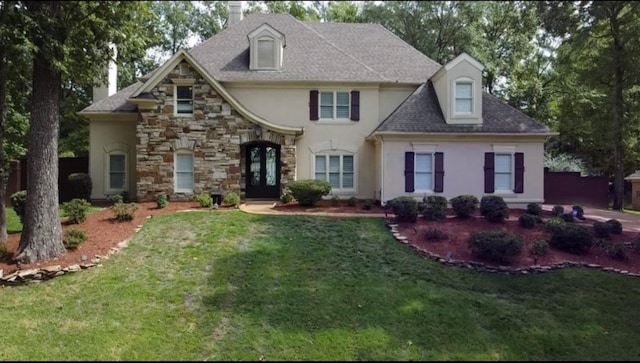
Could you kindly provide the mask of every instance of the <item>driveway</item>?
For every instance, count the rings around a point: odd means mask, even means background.
[[[585,219],[587,218],[599,221],[605,221],[611,219],[615,219],[622,223],[623,229],[636,232],[640,232],[640,216],[632,214],[617,211],[593,208],[583,207]],[[551,211],[554,205],[546,204],[542,205],[543,210]],[[563,205],[565,212],[572,211],[572,206],[570,205]]]

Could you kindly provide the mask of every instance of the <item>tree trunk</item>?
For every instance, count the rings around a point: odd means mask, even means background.
[[[4,242],[8,239],[6,217],[6,207],[5,203],[6,195],[7,182],[10,170],[9,167],[9,163],[6,159],[6,155],[4,147],[0,147],[0,242]],[[7,61],[8,45],[0,45],[0,145],[3,145],[5,136],[6,118],[6,98],[7,80],[8,66]]]
[[[28,140],[29,150],[27,156],[27,196],[25,210],[25,220],[19,246],[14,259],[27,263],[58,257],[64,254],[65,250],[62,240],[62,229],[59,216],[58,195],[58,146],[59,124],[59,104],[61,88],[61,76],[60,71],[56,69],[52,61],[53,54],[42,54],[38,51],[34,56],[33,67],[33,82],[31,120]],[[57,12],[60,6],[59,2],[40,2],[40,11],[53,17]],[[54,41],[57,34],[49,35]],[[42,42],[50,41],[45,36]],[[45,44],[35,44],[41,47]]]
[[[624,97],[623,93],[624,83],[625,51],[621,38],[620,31],[620,25],[617,18],[619,11],[614,11],[611,15],[611,27],[614,45],[615,66],[614,81],[613,105],[614,147],[614,187],[613,210],[623,210],[624,206],[624,143],[624,137],[623,139],[625,125],[624,120]]]

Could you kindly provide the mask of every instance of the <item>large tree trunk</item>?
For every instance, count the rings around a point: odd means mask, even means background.
[[[624,206],[624,147],[624,138],[623,138],[625,126],[624,113],[624,97],[623,92],[624,84],[625,50],[620,33],[620,25],[617,17],[620,10],[613,10],[611,16],[611,28],[614,45],[615,67],[614,80],[613,105],[614,149],[614,187],[613,210],[623,210]]]
[[[0,242],[4,242],[8,239],[6,219],[6,208],[5,204],[7,183],[10,169],[9,168],[9,163],[6,159],[6,155],[4,147],[0,147]],[[2,146],[5,138],[6,114],[6,97],[8,65],[7,62],[7,45],[0,45],[0,146]]]
[[[29,147],[27,157],[27,196],[25,210],[25,220],[19,246],[14,259],[28,263],[58,257],[64,254],[65,250],[62,240],[62,230],[59,216],[58,197],[58,156],[59,110],[61,83],[61,75],[52,62],[51,56],[60,56],[60,54],[43,54],[36,52],[33,64],[33,85],[31,119],[28,142]],[[59,10],[60,3],[53,2],[40,2],[34,6],[35,10],[54,17]],[[56,34],[46,36],[40,37],[37,46],[45,47],[49,44],[38,44],[56,40]]]

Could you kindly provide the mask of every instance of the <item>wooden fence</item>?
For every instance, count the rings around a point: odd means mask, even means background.
[[[583,206],[587,206],[601,208],[608,208],[609,201],[610,197],[608,176],[581,176],[579,172],[552,172],[545,168],[544,175],[544,196],[545,204],[578,204]]]

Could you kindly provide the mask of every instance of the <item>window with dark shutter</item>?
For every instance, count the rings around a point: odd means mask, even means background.
[[[309,116],[310,120],[315,121],[317,121],[319,118],[318,112],[319,106],[318,104],[319,92],[318,90],[310,90],[309,97]]]
[[[494,181],[494,153],[492,152],[485,153],[484,168],[484,193],[493,193],[495,188]]]
[[[415,188],[414,187],[414,152],[406,152],[405,155],[405,192],[414,192]]]
[[[521,152],[516,152],[514,156],[515,156],[515,174],[514,179],[515,183],[513,192],[517,193],[523,193],[524,191],[524,154]]]
[[[360,92],[358,91],[351,91],[351,115],[350,119],[353,121],[359,121],[360,117]]]
[[[443,192],[444,169],[443,156],[443,152],[436,152],[435,155],[434,186],[434,192]]]

